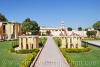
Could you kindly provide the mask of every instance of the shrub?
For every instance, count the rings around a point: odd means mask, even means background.
[[[10,52],[15,52],[14,48],[12,47],[14,46],[10,46],[9,49]]]
[[[100,38],[98,37],[86,37],[81,40],[100,40]]]
[[[30,49],[28,49],[16,50],[16,53],[22,54],[31,53],[33,52],[38,53],[39,51],[39,49],[37,48],[33,49],[28,50]]]
[[[58,47],[61,47],[61,39],[57,37],[55,37],[53,38]]]
[[[43,37],[45,38],[39,38],[39,46],[42,47],[45,43],[47,39],[48,38]]]
[[[37,54],[38,53],[33,52],[32,54],[28,55],[22,63],[21,63],[19,67],[30,67],[30,66],[32,62],[35,58]]]
[[[63,48],[66,52],[71,53],[76,53],[87,52],[91,50],[90,46],[85,47],[87,48]]]
[[[70,65],[70,67],[76,67],[75,64],[68,53],[66,52],[64,48],[60,48],[61,51],[63,55],[66,59],[67,61]]]

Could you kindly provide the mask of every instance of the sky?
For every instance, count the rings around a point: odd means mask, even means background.
[[[79,27],[85,28],[89,27],[93,27],[92,26],[96,21],[100,21],[100,0],[0,0],[0,13],[4,14],[9,21],[13,21],[22,23],[27,17],[31,18],[31,20],[33,20],[37,21],[37,22],[40,26],[53,27],[60,27],[62,21],[64,21],[66,27],[72,27],[73,29],[77,29]]]

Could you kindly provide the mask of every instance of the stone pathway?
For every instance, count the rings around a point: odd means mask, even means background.
[[[100,47],[100,40],[82,40],[91,44],[93,44]]]
[[[52,38],[50,36],[47,40],[47,41],[38,59],[35,64],[35,67],[71,67],[69,65],[61,53],[59,49],[56,45]]]

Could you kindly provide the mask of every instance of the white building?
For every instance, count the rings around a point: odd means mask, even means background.
[[[68,31],[66,27],[65,29],[64,22],[64,20],[61,24],[61,27],[57,28],[53,28],[41,27],[40,28],[41,35],[46,35],[46,31],[50,31],[52,36],[58,36],[65,35],[63,36],[72,35],[70,34],[75,33],[81,36],[86,37],[87,35],[86,36],[86,31],[78,31],[76,30]]]

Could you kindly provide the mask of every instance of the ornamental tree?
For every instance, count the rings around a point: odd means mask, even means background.
[[[4,15],[0,13],[0,22],[5,21],[7,21],[6,17]]]
[[[30,18],[27,18],[27,20],[26,18],[22,24],[22,32],[24,33],[31,32],[31,34],[35,35],[39,34],[39,32],[40,28],[37,22],[33,20],[30,20]]]

